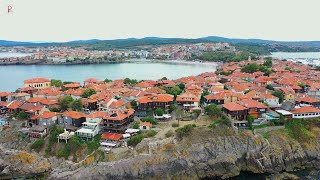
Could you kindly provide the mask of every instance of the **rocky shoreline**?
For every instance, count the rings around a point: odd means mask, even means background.
[[[316,168],[320,167],[320,132],[309,142],[299,142],[277,133],[273,134],[268,140],[259,135],[254,135],[250,133],[237,135],[230,130],[222,135],[205,128],[196,128],[192,134],[181,141],[172,138],[154,142],[146,140],[135,148],[135,155],[129,158],[118,160],[111,160],[108,162],[100,162],[94,161],[90,164],[82,165],[77,164],[67,161],[62,161],[54,158],[48,159],[32,153],[26,153],[22,151],[0,149],[0,177],[11,178],[23,175],[26,177],[46,174],[46,178],[51,179],[201,179],[214,177],[229,178],[237,176],[243,171],[255,173],[267,173],[274,174],[282,172],[292,172],[300,169],[309,168]]]

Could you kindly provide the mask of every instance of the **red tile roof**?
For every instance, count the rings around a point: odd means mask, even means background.
[[[57,115],[57,114],[58,113],[54,112],[44,111],[46,112],[42,112],[44,113],[38,117],[43,118],[47,118],[45,119],[51,118]]]
[[[151,94],[153,95],[148,95],[138,98],[136,101],[140,103],[158,102],[172,102],[173,100],[173,96],[168,94]]]
[[[240,111],[247,110],[247,108],[242,106],[235,102],[229,102],[231,103],[226,103],[222,105],[224,108],[230,111]]]
[[[149,122],[141,122],[140,121],[139,126],[145,126],[152,127],[152,124]]]
[[[46,78],[33,78],[31,79],[26,80],[24,81],[25,85],[27,83],[41,83],[50,82],[50,80]]]
[[[64,116],[70,117],[74,119],[78,119],[84,117],[86,117],[86,114],[80,112],[74,111],[67,111],[63,113],[63,117]]]
[[[318,108],[313,107],[309,106],[303,106],[305,107],[296,108],[292,111],[291,112],[295,114],[304,113],[320,113],[320,109]]]
[[[106,134],[102,134],[101,137],[103,139],[115,141],[119,141],[122,137],[122,134],[110,133],[104,133]]]
[[[108,115],[104,117],[104,119],[111,120],[121,120],[119,121],[123,120],[133,114],[134,114],[134,110],[130,109],[126,109],[124,110],[116,109],[118,110],[113,110],[113,112],[108,113]]]

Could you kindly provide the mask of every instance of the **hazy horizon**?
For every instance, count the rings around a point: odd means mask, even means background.
[[[320,26],[316,23],[320,13],[318,9],[320,4],[318,0],[299,1],[281,0],[283,1],[271,0],[266,1],[262,0],[203,0],[199,1],[183,0],[129,0],[93,0],[89,1],[75,0],[30,0],[26,1],[20,0],[0,0],[0,21],[1,25],[0,34],[0,40],[32,42],[64,42],[78,40],[86,40],[95,39],[106,40],[149,37],[190,38],[194,39],[209,36],[217,36],[231,38],[272,40],[279,41],[320,41]],[[12,5],[12,12],[7,13],[7,5]]]

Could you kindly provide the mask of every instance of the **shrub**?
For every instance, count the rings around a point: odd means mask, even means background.
[[[143,134],[139,134],[139,135],[134,136],[130,138],[127,142],[128,146],[135,146],[142,141],[144,137]]]
[[[159,108],[158,108],[155,110],[155,114],[158,116],[163,116],[164,112],[165,113],[163,109]]]
[[[152,137],[153,137],[158,133],[154,130],[151,130],[147,131],[144,135],[145,138]]]
[[[62,157],[66,159],[69,157],[70,153],[70,149],[69,148],[65,146],[64,148],[58,150],[56,154],[57,157],[60,158]]]
[[[99,148],[100,146],[101,134],[97,134],[93,139],[92,141],[87,142],[87,147],[88,153],[90,153]]]
[[[139,129],[139,122],[135,121],[133,127],[131,128],[135,129]]]
[[[179,127],[179,124],[177,123],[172,123],[172,127]]]
[[[27,119],[28,118],[28,114],[26,112],[22,111],[21,111],[16,115],[17,119],[22,120]]]
[[[154,125],[158,124],[158,123],[153,117],[149,116],[149,117],[144,118],[140,121],[145,122],[149,122]]]
[[[164,135],[168,138],[168,137],[172,137],[174,134],[175,133],[171,130],[170,130]]]
[[[38,152],[41,150],[45,143],[45,140],[43,139],[38,139],[32,143],[30,147],[32,148],[30,149],[33,149]]]
[[[176,129],[177,137],[181,139],[182,138],[185,136],[189,135],[193,128],[197,126],[194,124],[187,124],[189,125],[185,125],[184,127]]]
[[[254,121],[254,117],[252,115],[249,115],[246,117],[246,121],[247,119],[249,129],[253,129],[253,125],[252,125]]]
[[[297,140],[304,141],[309,140],[311,137],[312,136],[310,130],[309,132],[308,127],[304,121],[304,119],[296,119],[288,121],[285,124],[285,129],[287,134],[291,137]]]
[[[91,95],[96,94],[96,91],[94,89],[88,88],[89,89],[85,89],[82,95],[81,96],[81,97],[86,98],[90,97]]]

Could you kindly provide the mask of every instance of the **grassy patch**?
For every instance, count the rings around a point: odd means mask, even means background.
[[[134,136],[129,139],[127,143],[129,147],[130,146],[135,146],[139,143],[144,139],[144,135],[143,134],[139,134],[135,136]]]
[[[145,139],[146,138],[153,137],[158,133],[154,130],[150,130],[148,131],[145,133],[144,134]]]
[[[176,129],[177,137],[181,139],[185,136],[189,135],[194,127],[196,127],[196,125],[194,124],[187,124],[189,125],[185,125],[184,127]]]
[[[288,120],[285,124],[285,132],[292,138],[301,141],[308,141],[311,137],[312,139],[312,134],[310,131],[310,127],[306,121],[307,120],[301,119],[291,119],[293,120]]]
[[[33,149],[38,152],[41,150],[45,143],[45,140],[43,139],[38,139],[36,140],[31,144],[30,148]]]

